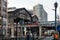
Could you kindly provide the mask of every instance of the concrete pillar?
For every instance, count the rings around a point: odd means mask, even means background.
[[[14,37],[14,28],[12,28],[11,31],[11,37]]]
[[[27,31],[26,30],[26,26],[24,29],[24,32],[25,36]]]
[[[39,26],[39,38],[41,38],[41,32],[42,34],[41,30],[42,32],[42,26]]]
[[[8,24],[9,26],[8,21],[8,19],[6,19],[6,25],[5,30],[6,36],[8,36],[8,32],[7,34],[8,31],[8,26],[9,28]]]
[[[6,37],[7,35],[7,28],[5,28],[6,32],[5,30],[6,33]]]

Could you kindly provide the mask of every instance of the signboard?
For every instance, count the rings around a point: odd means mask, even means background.
[[[36,27],[40,25],[38,25],[26,25],[26,27]]]
[[[23,25],[21,26],[25,28],[26,26],[27,25]]]
[[[57,26],[57,31],[60,31],[60,26]]]

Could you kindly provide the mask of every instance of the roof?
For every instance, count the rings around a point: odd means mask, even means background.
[[[17,10],[16,9],[16,7],[10,7],[10,9],[9,7],[7,11],[9,12]]]

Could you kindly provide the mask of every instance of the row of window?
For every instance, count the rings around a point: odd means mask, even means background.
[[[7,6],[7,2],[4,0],[2,0],[3,4],[4,6],[5,4],[5,8]]]
[[[7,6],[7,2],[3,0],[2,1],[1,3],[1,0],[0,1],[0,5],[2,2],[2,6],[3,4],[6,8]]]
[[[5,9],[8,9],[3,7],[2,11],[3,10],[6,14],[7,10]],[[0,7],[0,12],[1,10],[1,5]]]
[[[28,25],[32,23],[30,22],[22,22],[21,20],[21,23],[17,25],[20,26],[20,24],[26,25]],[[14,27],[16,27],[16,24],[14,24]]]
[[[3,10],[5,12],[7,12],[7,8],[3,7],[2,11]]]
[[[2,6],[2,11],[7,12],[7,2],[4,0],[2,0],[2,4],[3,8]]]
[[[13,14],[8,14],[8,18],[11,19],[13,19],[14,15],[13,17]]]
[[[3,13],[1,14],[4,19],[5,17],[6,19],[7,15]]]
[[[21,32],[21,29],[19,27],[16,32],[16,28],[14,28],[14,36],[16,36],[16,33],[17,31],[19,36]],[[12,32],[11,34],[11,28],[8,28],[7,30],[8,36],[11,36]],[[22,31],[24,35],[24,31],[22,29]],[[18,30],[19,30],[19,31],[18,32]]]
[[[2,26],[6,26],[6,21],[3,21],[2,24]]]

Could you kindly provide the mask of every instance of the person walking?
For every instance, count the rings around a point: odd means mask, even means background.
[[[59,36],[57,33],[55,34],[54,35],[54,39],[52,40],[58,40]]]
[[[26,36],[27,40],[31,40],[32,39],[32,35],[30,31],[27,32],[27,38]]]

